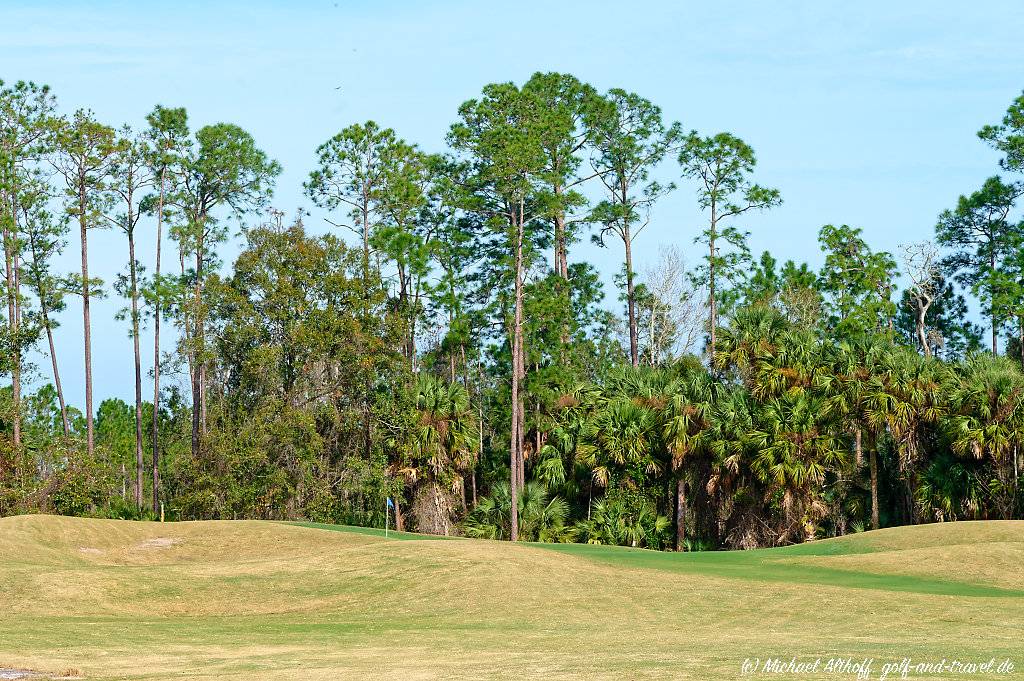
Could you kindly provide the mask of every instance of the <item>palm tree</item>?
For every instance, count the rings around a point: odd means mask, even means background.
[[[593,446],[587,450],[589,454],[587,461],[593,472],[593,480],[602,487],[607,487],[616,472],[627,477],[660,474],[661,464],[653,454],[659,434],[653,411],[637,404],[627,397],[616,395],[603,403],[588,422],[584,435]]]
[[[420,531],[450,534],[452,510],[448,492],[465,494],[464,476],[473,466],[477,453],[477,433],[474,413],[469,404],[468,394],[463,386],[457,383],[448,383],[430,374],[420,374],[413,388],[414,420],[410,440],[409,465],[404,469],[408,478],[421,481],[417,525]],[[430,499],[424,499],[423,494],[430,494]]]
[[[736,314],[732,325],[720,333],[715,359],[717,368],[734,372],[755,400],[762,402],[790,393],[798,393],[818,388],[818,376],[828,368],[822,357],[823,347],[821,341],[812,331],[794,326],[777,310],[762,305],[742,309]]]
[[[863,461],[864,433],[868,431],[870,455],[871,521],[873,530],[880,528],[878,489],[877,433],[872,430],[868,421],[868,389],[875,367],[884,355],[893,350],[893,346],[887,337],[870,335],[841,341],[831,356],[831,370],[819,373],[816,384],[828,397],[826,408],[838,418],[844,419],[852,433],[854,445],[854,468],[859,471]]]
[[[810,330],[794,327],[776,310],[763,306],[755,306],[738,311],[730,328],[722,331],[715,356],[716,362],[722,369],[733,371],[742,382],[750,397],[750,404],[745,406],[752,418],[752,427],[747,432],[735,432],[734,441],[739,445],[737,453],[742,453],[745,445],[753,449],[749,468],[764,488],[766,506],[781,506],[782,519],[776,530],[775,541],[788,541],[801,534],[811,536],[816,532],[816,524],[825,514],[820,491],[828,473],[838,472],[845,462],[842,439],[838,432],[835,415],[827,408],[823,387],[830,383],[830,368],[824,353],[827,346]],[[738,471],[739,458],[732,462]]]
[[[588,515],[592,501],[594,484],[593,471],[589,466],[595,459],[594,443],[587,435],[593,415],[604,399],[603,392],[596,384],[585,383],[557,397],[552,406],[551,422],[546,439],[539,452],[533,471],[535,476],[548,491],[559,495],[564,499],[580,499],[586,486]]]
[[[638,479],[644,476],[658,476],[664,468],[661,417],[675,389],[674,377],[665,369],[628,367],[608,379],[582,434],[590,444],[588,461],[593,472],[594,480],[603,487],[607,486],[614,473]]]
[[[911,348],[893,347],[891,351],[882,353],[872,365],[871,376],[866,387],[866,421],[875,433],[888,433],[896,446],[898,469],[904,483],[904,514],[908,523],[916,522],[914,495],[916,484],[915,465],[919,459],[921,432],[923,425],[937,423],[945,411],[940,387],[945,370],[937,360],[923,357]]]
[[[569,510],[568,504],[558,496],[550,494],[540,483],[532,481],[527,483],[519,496],[519,540],[558,543],[573,542],[576,537],[576,530],[568,524]],[[481,498],[476,507],[467,516],[463,524],[464,533],[469,537],[489,539],[505,539],[510,537],[511,493],[509,482],[501,481],[495,485],[490,496]]]
[[[940,521],[963,519],[980,519],[987,488],[983,479],[983,470],[978,462],[972,459],[965,460],[949,451],[942,450],[937,454],[923,470],[921,479],[916,491],[918,503],[932,510],[935,520]]]
[[[820,499],[820,490],[828,473],[839,469],[845,462],[845,448],[822,398],[801,391],[787,393],[780,398],[774,398],[755,411],[755,428],[749,437],[758,451],[752,462],[752,469],[761,481],[769,485],[769,494],[779,495],[784,521],[778,540],[787,541],[801,533],[808,539],[814,539],[816,522],[824,515],[824,507]]]
[[[750,433],[754,430],[752,416],[753,403],[746,391],[739,387],[723,387],[716,396],[712,404],[710,429],[705,437],[712,459],[711,474],[707,485],[709,493],[719,498],[719,507],[730,505],[739,496],[750,498],[756,495],[745,493],[752,481],[749,467]],[[740,546],[753,547],[748,542],[740,541]]]
[[[660,548],[660,536],[668,527],[670,521],[664,516],[658,515],[650,505],[641,505],[631,509],[620,499],[609,500],[605,499],[595,502],[591,518],[577,523],[578,538],[582,541],[592,544],[626,545],[634,547]]]
[[[631,487],[660,476],[671,466],[671,458],[665,440],[665,422],[669,405],[681,387],[677,368],[649,367],[628,367],[609,377],[604,387],[605,397],[588,423],[587,439],[591,442],[594,480],[606,488],[611,478],[616,475],[619,483]],[[671,508],[676,492],[670,489],[667,506]]]
[[[1004,357],[978,355],[968,359],[955,371],[949,383],[948,396],[950,415],[946,423],[953,451],[963,457],[972,457],[977,460],[988,460],[996,474],[988,486],[992,497],[1004,520],[1012,517],[1017,494],[1018,454],[1024,433],[1024,378],[1016,362]]]
[[[707,434],[711,425],[711,417],[716,385],[703,366],[690,367],[678,384],[665,411],[664,437],[671,456],[671,468],[676,476],[675,522],[676,526],[675,547],[678,552],[684,549],[687,509],[686,488],[687,476],[684,467],[691,457],[707,449]]]
[[[716,367],[733,369],[747,387],[755,387],[760,361],[772,356],[785,346],[786,336],[792,329],[789,323],[777,309],[759,305],[742,308],[735,313],[729,327],[720,329],[714,350],[713,361]]]
[[[565,423],[573,423],[570,438],[553,437],[554,443],[572,453],[572,464],[590,471],[587,522],[594,520],[593,513],[598,504],[592,499],[594,486],[605,489],[605,505],[614,497],[614,503],[623,505],[623,517],[632,519],[627,525],[636,529],[640,520],[649,519],[655,523],[647,529],[661,533],[664,528],[657,519],[661,518],[651,498],[648,483],[659,478],[666,471],[669,456],[664,437],[666,410],[679,386],[677,372],[674,368],[625,367],[611,373],[599,388],[591,387],[566,398]],[[570,457],[557,455],[552,448],[543,454],[536,470],[546,478],[554,480],[564,474],[564,464],[557,464],[555,457],[567,462]],[[638,542],[645,545],[660,544],[660,537],[634,535],[627,543]],[[672,490],[669,497],[669,506],[676,493]],[[584,524],[580,530],[589,533]]]

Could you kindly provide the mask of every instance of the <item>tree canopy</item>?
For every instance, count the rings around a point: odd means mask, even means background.
[[[127,517],[300,519],[379,526],[392,517],[398,529],[514,540],[607,543],[682,551],[779,545],[885,526],[963,519],[1020,517],[1024,498],[1018,487],[1024,441],[1024,183],[1024,97],[978,136],[1001,155],[995,175],[950,203],[936,219],[934,239],[902,245],[898,255],[871,247],[864,227],[834,222],[819,227],[817,266],[768,251],[753,259],[747,241],[750,215],[779,207],[783,192],[754,180],[768,173],[750,143],[729,132],[685,132],[652,101],[623,88],[600,91],[568,73],[537,73],[522,83],[491,83],[455,111],[442,149],[426,150],[373,120],[348,125],[311,152],[305,196],[324,212],[322,220],[271,203],[281,168],[249,132],[229,122],[190,129],[186,110],[156,105],[139,128],[110,126],[85,109],[62,115],[49,88],[24,82],[0,86],[0,212],[4,259],[0,344],[0,515],[32,511]],[[106,294],[124,300],[119,318],[133,344],[123,369],[135,377],[134,405],[104,393],[94,400],[91,361],[91,332],[90,300]],[[700,224],[673,224],[682,247],[664,246],[657,262],[637,263],[633,244],[654,218],[653,207],[673,190],[690,193]],[[77,407],[63,394],[68,358],[58,356],[53,332],[82,312],[85,404]],[[90,273],[89,234],[111,226],[123,242],[124,267],[111,283]],[[600,246],[623,245],[613,296],[574,244],[587,235]],[[62,271],[62,255],[75,241],[81,258],[75,272]],[[29,361],[34,352],[48,358],[45,369]]]

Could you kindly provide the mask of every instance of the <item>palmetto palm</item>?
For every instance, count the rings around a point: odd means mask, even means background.
[[[758,358],[754,367],[754,381],[750,389],[755,400],[763,401],[789,394],[794,395],[816,390],[820,381],[820,375],[828,372],[828,367],[822,356],[823,348],[813,332],[803,329],[790,329],[779,337],[779,344],[770,351]]]
[[[645,367],[639,368],[626,367],[608,377],[586,420],[579,437],[586,445],[579,449],[580,459],[592,472],[592,483],[607,489],[612,485],[632,490],[643,487],[645,481],[662,475],[668,464],[669,457],[664,438],[664,421],[667,406],[679,387],[675,370]],[[588,501],[588,520],[592,519],[592,505]],[[632,506],[627,514],[640,511]],[[654,518],[661,518],[652,510]]]
[[[822,345],[813,332],[792,326],[777,310],[761,306],[740,310],[729,328],[721,331],[715,356],[717,367],[734,370],[755,399],[762,402],[789,393],[797,393],[815,388],[818,374],[828,369],[822,358]]]
[[[614,472],[618,470],[627,474],[631,470],[654,476],[660,472],[662,466],[653,453],[659,434],[655,417],[651,410],[638,405],[626,396],[616,395],[603,403],[588,422],[585,436],[592,445],[588,450],[587,460],[591,467],[595,482],[602,486],[607,486]]]
[[[931,508],[936,521],[963,519],[977,519],[981,517],[979,513],[984,506],[984,500],[987,491],[978,463],[970,459],[966,460],[957,456],[950,451],[941,451],[923,470],[916,492],[917,501],[927,508]]]
[[[472,464],[476,454],[476,440],[475,415],[469,404],[469,397],[464,387],[457,383],[450,383],[428,374],[420,374],[415,387],[415,407],[417,418],[414,429],[413,444],[414,458],[427,464],[435,477],[441,479],[453,473],[465,470]]]
[[[554,417],[546,441],[540,450],[538,458],[533,470],[535,476],[549,490],[569,499],[581,497],[584,485],[591,497],[593,489],[593,470],[589,467],[595,460],[595,450],[593,442],[587,437],[590,427],[589,421],[604,399],[601,389],[594,384],[586,383],[558,397],[554,405]]]
[[[761,519],[763,504],[763,492],[760,488],[761,484],[751,469],[751,453],[755,450],[748,435],[754,430],[753,411],[757,405],[748,392],[739,386],[723,386],[715,397],[712,407],[711,428],[707,434],[706,441],[712,458],[710,476],[707,483],[707,491],[710,497],[716,500],[720,523],[725,529],[724,542],[735,548],[757,548],[774,538],[769,536],[769,529]]]
[[[908,522],[915,522],[914,494],[915,476],[913,465],[918,460],[921,429],[925,424],[936,423],[944,414],[944,404],[940,387],[945,368],[937,361],[920,356],[912,348],[894,347],[891,351],[883,353],[873,365],[872,374],[865,389],[866,413],[867,424],[877,433],[887,432],[893,438],[898,454],[898,467],[905,484],[904,509]]]
[[[551,494],[539,484],[531,482],[525,486],[520,501],[520,535],[523,539],[542,542],[564,543],[574,541],[576,532],[574,528],[568,524],[569,514],[569,506],[562,498]]]
[[[577,535],[579,540],[592,544],[626,545],[636,547],[657,547],[660,535],[668,527],[669,521],[666,517],[657,514],[650,506],[642,505],[630,511],[620,500],[595,502],[590,519],[577,523]]]
[[[791,326],[781,313],[774,309],[766,306],[751,306],[737,311],[730,326],[719,331],[713,356],[715,366],[722,368],[734,368],[747,387],[756,387],[761,362],[768,357],[772,357],[784,347],[787,335],[792,331]]]
[[[825,510],[817,495],[829,472],[839,468],[844,464],[845,450],[842,438],[837,435],[822,398],[803,391],[788,392],[779,398],[773,398],[757,410],[755,416],[755,428],[749,437],[757,450],[751,466],[756,475],[776,494],[781,495],[780,502],[785,520],[779,539],[783,541],[791,540],[800,531],[813,539],[815,522],[823,515]]]
[[[947,396],[951,413],[946,423],[953,451],[959,455],[981,460],[987,459],[995,469],[996,476],[990,484],[992,495],[1004,518],[1011,518],[1016,494],[1016,460],[1024,432],[1024,377],[1016,363],[1005,357],[979,355],[967,359],[953,374]]]
[[[895,349],[887,337],[870,335],[842,341],[830,356],[831,370],[819,373],[816,384],[828,397],[826,408],[838,418],[845,420],[854,438],[855,464],[858,470],[862,462],[864,431],[875,437],[869,437],[871,494],[871,522],[874,529],[879,529],[877,435],[868,423],[868,408],[869,384],[875,368],[887,354]]]
[[[708,486],[722,486],[728,488],[734,488],[727,479],[740,475],[744,458],[749,446],[749,433],[753,431],[752,411],[754,404],[745,391],[737,387],[730,389],[726,388],[719,391],[712,404],[711,430],[706,434],[706,441],[714,459],[713,476]]]
[[[675,384],[676,389],[665,410],[664,421],[664,439],[671,457],[671,468],[677,474],[675,507],[676,517],[676,551],[684,548],[687,507],[686,494],[686,472],[684,466],[693,455],[708,451],[708,434],[711,427],[711,419],[716,390],[716,384],[702,366],[690,367]]]
[[[539,483],[530,481],[519,496],[520,522],[520,539],[527,541],[554,542],[572,542],[576,536],[576,529],[567,523],[569,515],[569,505],[558,496],[552,495]],[[507,539],[510,535],[511,501],[509,482],[503,481],[496,484],[490,496],[482,498],[463,523],[465,534],[473,538]]]
[[[668,370],[627,367],[609,378],[582,435],[592,446],[590,459],[595,481],[605,487],[615,469],[629,477],[631,471],[635,474],[658,475],[663,470],[665,462],[662,426],[664,411],[676,389],[675,377]]]
[[[842,438],[838,434],[834,414],[827,407],[823,387],[830,383],[830,367],[823,354],[823,345],[812,332],[792,327],[778,311],[757,306],[736,314],[732,327],[721,335],[716,354],[719,367],[735,370],[751,397],[747,408],[753,419],[752,430],[736,432],[740,444],[731,465],[738,471],[745,444],[755,451],[749,465],[756,478],[765,485],[769,505],[779,504],[783,516],[776,541],[789,541],[799,532],[811,535],[815,532],[815,522],[824,515],[824,505],[817,494],[828,472],[838,470],[845,461]]]
[[[464,488],[463,475],[470,470],[475,460],[477,449],[475,417],[465,388],[456,383],[449,383],[429,374],[420,374],[413,388],[414,419],[410,436],[409,465],[403,470],[411,480],[427,485],[427,492],[431,494],[436,513],[427,527],[421,526],[428,523],[420,522],[421,530],[431,529],[447,534],[450,526],[450,505],[441,492],[446,489],[459,494]]]

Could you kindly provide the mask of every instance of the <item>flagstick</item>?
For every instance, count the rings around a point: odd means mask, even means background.
[[[386,539],[388,535],[389,516],[389,513],[390,505],[386,503],[386,513],[385,534]]]

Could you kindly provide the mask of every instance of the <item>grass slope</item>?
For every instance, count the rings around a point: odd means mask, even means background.
[[[886,661],[954,658],[975,661],[1009,657],[1024,671],[1021,636],[1024,614],[1024,522],[959,523],[884,530],[793,547],[741,553],[669,554],[620,548],[573,545],[521,545],[473,540],[427,541],[425,536],[340,527],[248,521],[158,524],[40,516],[0,518],[0,665],[56,673],[75,668],[88,679],[266,679],[547,677],[552,678],[737,678],[744,658],[874,657],[873,679]],[[824,674],[800,678],[850,678]]]

